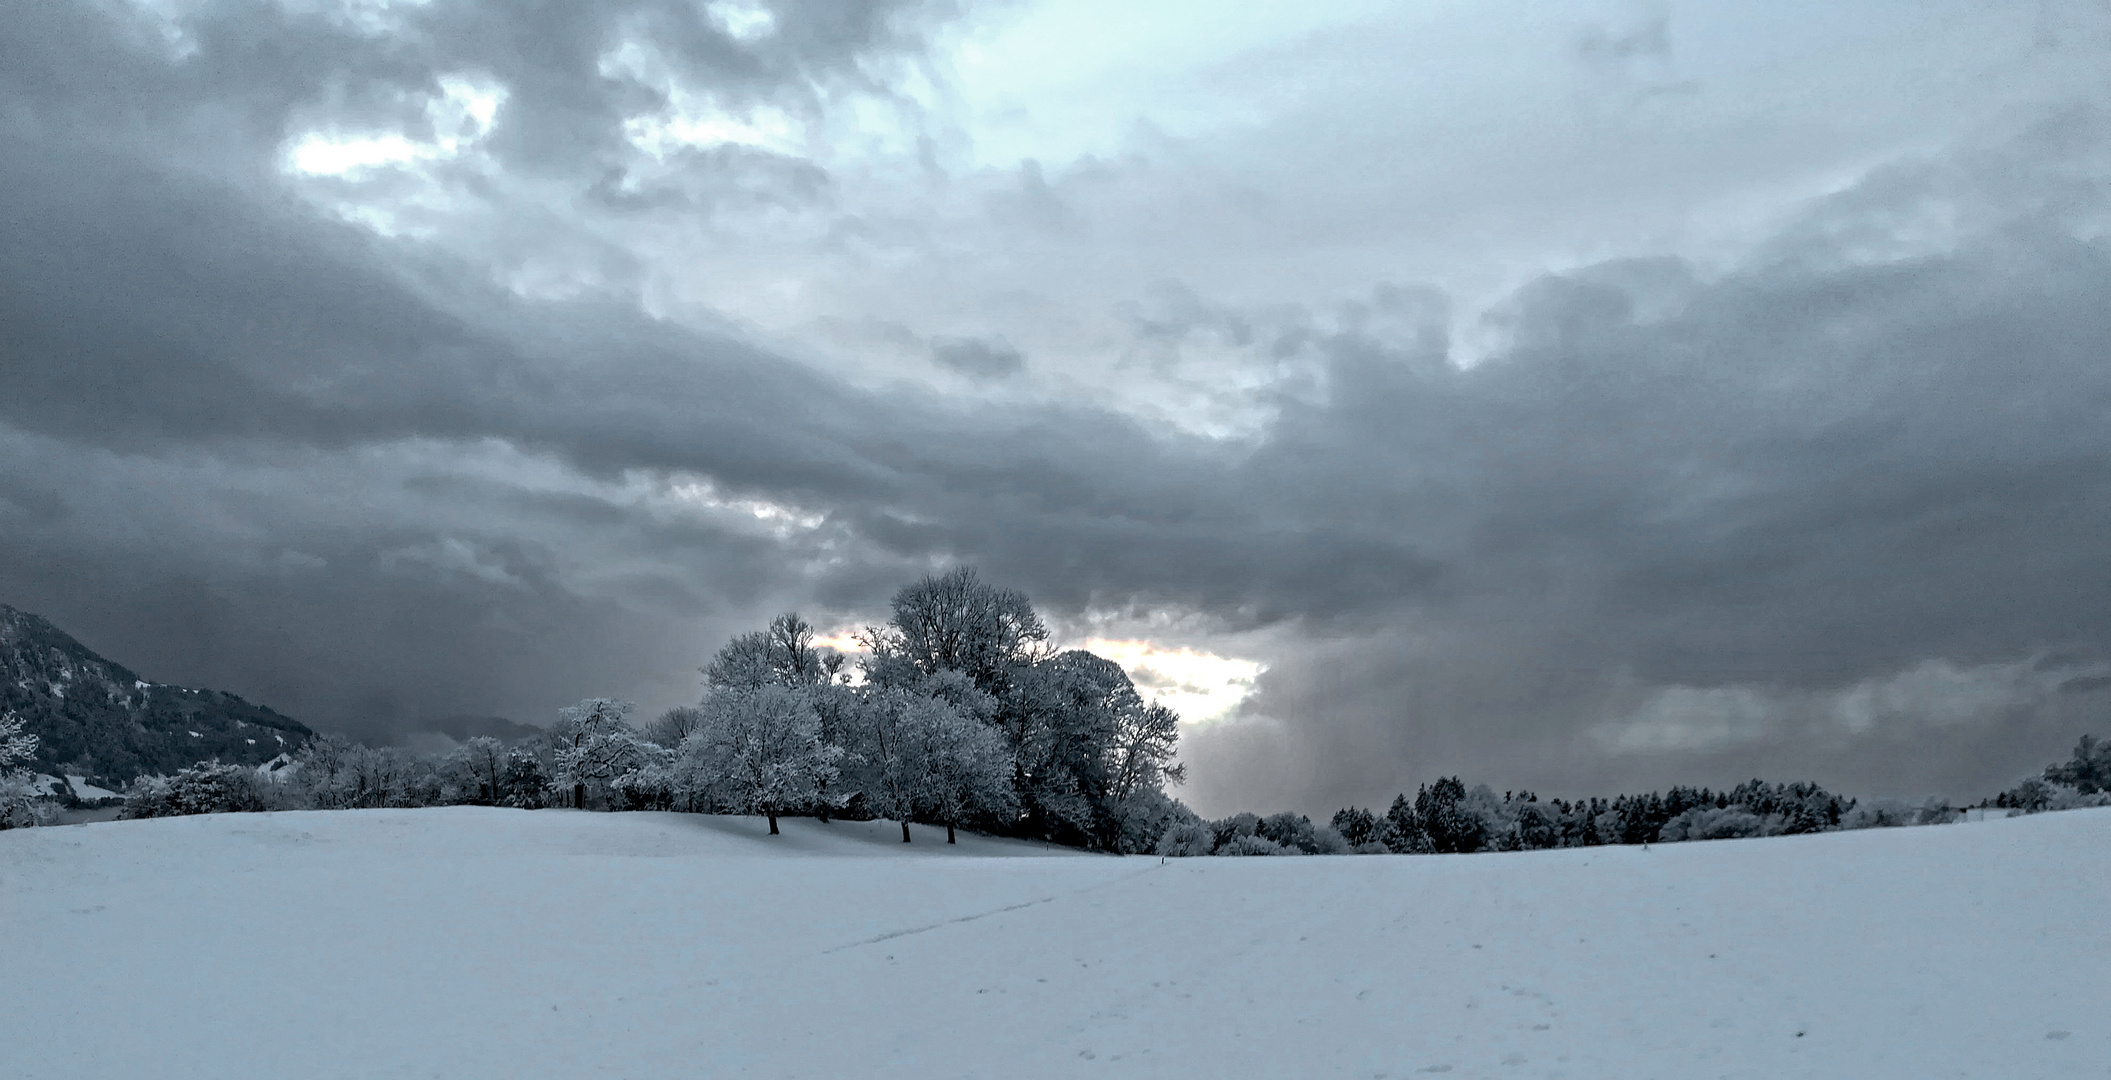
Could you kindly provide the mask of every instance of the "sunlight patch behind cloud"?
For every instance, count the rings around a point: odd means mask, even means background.
[[[1155,701],[1176,711],[1184,724],[1208,723],[1228,717],[1252,692],[1264,665],[1250,660],[1223,656],[1187,647],[1166,648],[1147,640],[1093,638],[1079,647],[1119,664],[1129,675],[1146,701]]]
[[[290,170],[312,176],[344,176],[371,169],[439,160],[459,155],[488,134],[508,94],[504,86],[485,80],[452,74],[438,79],[441,93],[427,102],[426,112],[435,136],[431,141],[414,140],[400,131],[354,134],[314,129],[292,141],[285,158]]]

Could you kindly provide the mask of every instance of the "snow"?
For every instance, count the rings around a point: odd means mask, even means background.
[[[237,1076],[253,1061],[284,1077],[1422,1077],[2104,1077],[2111,1068],[2111,984],[2102,975],[2111,953],[2111,808],[1954,825],[1766,839],[1500,855],[1160,860],[1093,856],[967,835],[950,849],[932,828],[904,847],[893,824],[787,820],[772,839],[759,819],[456,808],[211,816],[0,832],[0,916],[12,999],[0,1015],[0,1077]]]
[[[68,774],[65,779],[77,799],[91,800],[120,797],[120,793],[88,783],[85,777],[75,774]]]
[[[2021,811],[2011,808],[1968,808],[1963,811],[1962,818],[1966,821],[1998,820],[2018,815]]]

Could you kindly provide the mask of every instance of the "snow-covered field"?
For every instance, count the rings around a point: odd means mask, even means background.
[[[1503,855],[1172,860],[1089,856],[969,836],[953,849],[932,829],[904,848],[893,824],[789,821],[776,839],[755,819],[459,808],[215,816],[0,832],[0,1077],[957,1077],[1464,1077],[2034,1078],[2111,1076],[2111,810],[1820,836]]]

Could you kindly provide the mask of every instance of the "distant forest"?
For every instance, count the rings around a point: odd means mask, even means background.
[[[597,697],[566,708],[550,730],[513,743],[478,735],[446,754],[421,755],[320,734],[266,765],[214,761],[133,782],[122,797],[122,816],[136,818],[233,811],[467,805],[756,814],[776,833],[780,816],[898,820],[908,843],[910,822],[971,829],[1104,851],[1172,856],[1382,853],[1441,854],[1735,838],[1948,822],[1960,811],[1936,800],[1918,804],[1841,797],[1813,783],[1748,782],[1726,790],[1675,786],[1666,792],[1566,801],[1444,778],[1395,797],[1387,809],[1343,808],[1322,824],[1294,812],[1203,820],[1167,791],[1185,778],[1174,759],[1179,718],[1141,695],[1121,667],[1089,652],[1051,650],[1048,630],[1023,593],[983,583],[965,568],[907,585],[894,596],[888,623],[862,631],[859,660],[814,642],[814,629],[794,612],[729,642],[703,668],[703,699],[635,726],[628,703]],[[2111,744],[2084,736],[2069,759],[2023,781],[1986,804],[2028,812],[2111,804]],[[81,805],[69,790],[37,792],[17,765],[33,757],[36,742],[11,715],[0,719],[0,811],[0,828],[34,823],[60,804]]]

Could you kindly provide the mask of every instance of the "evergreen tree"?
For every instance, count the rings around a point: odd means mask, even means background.
[[[1360,847],[1366,844],[1379,841],[1380,819],[1369,810],[1360,808],[1345,808],[1337,811],[1332,817],[1330,824],[1353,847]]]

